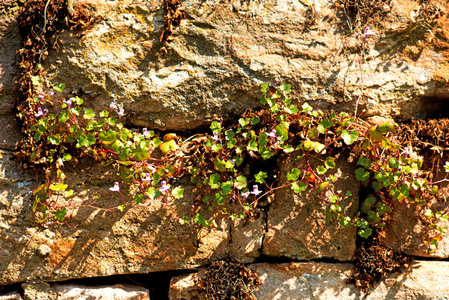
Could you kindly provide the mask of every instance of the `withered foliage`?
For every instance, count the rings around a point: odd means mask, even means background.
[[[185,12],[179,8],[181,4],[181,0],[164,0],[164,8],[166,12],[165,19],[165,23],[160,37],[160,41],[164,47],[161,48],[162,54],[166,53],[165,45],[170,42],[170,38],[175,28],[180,26],[181,20],[185,18]]]
[[[408,266],[413,261],[412,257],[407,256],[394,252],[389,248],[383,245],[378,237],[374,237],[363,241],[356,251],[354,261],[353,260],[354,266],[351,276],[348,280],[348,283],[354,283],[356,287],[360,288],[362,291],[366,292],[370,287],[374,287],[377,282],[390,273],[400,271]]]
[[[351,19],[352,23],[364,25],[368,24],[369,19],[373,17],[377,14],[381,13],[388,10],[391,5],[392,0],[339,0],[338,3],[342,6],[346,13]]]
[[[423,169],[427,174],[430,177],[437,175],[440,168],[444,162],[443,159],[447,159],[443,156],[449,152],[449,119],[430,119],[428,120],[412,120],[408,123],[404,123],[399,126],[397,135],[401,144],[405,147],[412,147],[414,151],[425,158],[424,160]]]
[[[255,300],[253,292],[257,290],[261,283],[261,281],[258,275],[240,263],[236,263],[228,261],[216,261],[205,271],[205,275],[200,284],[203,290],[202,292],[207,300]]]

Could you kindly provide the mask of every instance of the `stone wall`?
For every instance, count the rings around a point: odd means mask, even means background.
[[[103,19],[81,37],[65,30],[55,37],[58,46],[43,63],[45,70],[44,86],[66,83],[68,93],[77,93],[98,111],[108,107],[111,99],[124,104],[126,124],[164,130],[199,130],[218,117],[231,120],[248,108],[258,108],[259,85],[263,82],[277,80],[291,84],[295,99],[308,102],[315,107],[353,111],[362,76],[366,96],[360,106],[368,117],[381,116],[398,120],[433,115],[439,112],[448,98],[448,14],[423,33],[416,29],[419,3],[411,0],[394,1],[383,9],[382,22],[374,18],[367,23],[375,33],[366,46],[362,75],[359,67],[360,35],[349,34],[345,17],[333,1],[318,0],[310,1],[269,0],[263,1],[213,1],[185,0],[182,5],[187,17],[175,31],[163,56],[159,40],[164,20],[162,2],[133,0],[109,1],[90,1]],[[262,284],[256,299],[358,299],[364,294],[345,282],[357,246],[355,229],[325,223],[325,216],[320,214],[322,204],[310,193],[300,197],[287,190],[278,191],[272,204],[253,222],[222,220],[207,228],[181,225],[177,219],[190,214],[189,201],[156,202],[133,206],[123,212],[107,213],[89,208],[77,210],[76,218],[42,227],[31,209],[30,192],[42,179],[33,171],[23,169],[14,161],[13,150],[21,135],[13,114],[12,102],[17,92],[15,81],[21,71],[16,67],[21,40],[15,19],[17,7],[12,0],[0,3],[0,159],[0,287],[23,282],[21,294],[0,295],[1,299],[77,299],[71,294],[78,290],[85,295],[105,295],[108,288],[112,299],[149,299],[149,291],[135,286],[121,285],[90,287],[57,283],[64,280],[115,275],[190,270],[194,274],[172,277],[169,299],[194,299],[202,268],[217,260],[226,259],[246,263],[261,276]],[[402,274],[393,274],[378,285],[366,299],[445,299],[449,293],[447,262],[419,261]],[[419,219],[406,218],[414,207],[397,210],[386,232],[386,241],[393,249],[418,257],[429,257],[419,238],[425,227]],[[83,201],[112,185],[117,175],[116,171],[81,160],[76,168],[66,172]],[[336,172],[340,184],[358,195],[360,187],[354,176],[354,165],[342,159]],[[449,259],[449,236],[430,258]],[[290,156],[278,164],[281,181],[294,161]],[[350,215],[354,215],[360,203],[356,195],[346,205]],[[188,184],[184,184],[186,199],[194,199],[198,191]],[[449,14],[448,4],[443,1],[432,2]],[[265,263],[279,258],[292,263]],[[443,211],[449,209],[446,202],[438,204]]]

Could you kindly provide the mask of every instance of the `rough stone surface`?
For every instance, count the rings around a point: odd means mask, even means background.
[[[383,299],[399,299],[422,300],[432,299],[437,300],[447,299],[449,289],[447,269],[449,266],[449,262],[441,262],[419,261],[414,264],[403,274],[395,273],[390,275],[379,283],[374,289],[369,290],[366,295],[350,284],[346,284],[346,280],[351,273],[352,265],[340,263],[333,264],[325,263],[295,263],[285,264],[264,263],[249,265],[249,268],[258,273],[262,283],[255,295],[257,300],[272,300],[321,299],[325,300],[332,299],[364,299],[368,300]],[[199,292],[198,284],[204,273],[201,272],[184,276],[174,277],[171,282],[169,300],[183,300],[206,299]]]
[[[260,257],[263,239],[266,231],[266,212],[260,212],[260,216],[252,222],[252,221],[238,219],[231,223],[231,239],[229,256],[232,260],[244,263],[254,262],[256,258]]]
[[[0,116],[11,113],[12,107],[11,100],[15,99],[13,93],[18,89],[15,81],[19,73],[19,68],[17,67],[18,57],[17,51],[20,47],[21,43],[21,36],[19,32],[15,18],[18,11],[16,2],[12,0],[3,0],[0,4],[0,86]],[[2,119],[0,119],[0,127],[3,131],[4,126],[6,125]]]
[[[359,63],[362,35],[357,31],[350,33],[345,16],[335,5],[335,1],[315,0],[305,2],[284,0],[244,1],[214,1],[192,0],[182,2],[187,17],[174,32],[165,55],[161,55],[159,39],[163,25],[164,12],[160,1],[127,0],[111,2],[90,0],[104,18],[81,38],[69,32],[59,35],[59,51],[51,53],[44,66],[47,70],[48,85],[65,82],[69,91],[82,92],[89,103],[97,109],[104,109],[112,99],[124,104],[128,122],[134,125],[170,130],[189,129],[207,125],[214,116],[232,117],[250,107],[258,106],[259,87],[262,82],[276,79],[292,85],[293,99],[312,102],[314,106],[353,111],[356,97],[360,94],[362,70],[365,97],[360,101],[360,108],[367,108],[366,115],[383,115],[403,119],[430,114],[427,105],[421,101],[422,97],[436,104],[434,113],[439,113],[441,106],[449,91],[447,78],[448,62],[449,14],[441,18],[440,22],[426,31],[411,16],[419,7],[419,3],[413,0],[393,1],[392,7],[385,7],[385,14],[379,19],[370,19],[368,24],[361,24],[361,29],[368,25],[376,34],[370,38],[365,50],[365,61],[360,68]],[[446,12],[448,4],[441,0],[434,0],[435,4]]]
[[[106,213],[100,210],[83,207],[75,211],[76,219],[68,219],[68,224],[54,224],[43,227],[38,224],[39,218],[32,213],[30,197],[31,191],[37,184],[36,177],[26,173],[12,161],[10,152],[3,152],[0,164],[0,251],[2,259],[0,263],[0,285],[40,279],[52,281],[93,276],[103,276],[127,273],[142,273],[180,269],[190,269],[228,257],[230,240],[229,233],[230,223],[225,221],[209,228],[198,228],[179,224],[179,218],[191,214],[189,200],[175,203],[171,198],[167,203],[158,201],[134,206],[122,212]],[[116,179],[115,171],[80,163],[76,169],[66,173],[70,179],[80,200],[90,199],[99,192],[103,195],[95,204],[101,207],[107,207],[110,201],[121,201],[119,197],[106,192]],[[190,199],[194,194],[191,188],[185,186],[185,198]],[[123,190],[126,198],[127,191]]]
[[[16,292],[10,292],[12,293],[3,294],[5,295],[0,295],[0,300],[22,300],[22,298],[20,294]]]
[[[310,188],[300,194],[295,194],[289,187],[276,192],[275,198],[268,212],[267,232],[263,244],[263,254],[277,257],[281,256],[301,260],[307,260],[328,257],[344,261],[352,260],[356,247],[356,229],[352,227],[345,227],[340,225],[333,219],[330,224],[326,224],[326,204],[316,196],[316,189]],[[336,162],[337,168],[334,174],[338,179],[335,185],[336,190],[342,190],[343,194],[350,190],[354,196],[343,201],[347,217],[354,217],[358,209],[358,199],[355,195],[359,194],[359,182],[355,179],[354,167],[343,159],[338,159]],[[280,171],[281,172],[279,185],[286,184],[286,173],[303,163],[295,160],[296,155],[292,155],[286,160],[281,162]],[[309,160],[312,166],[318,161]]]
[[[24,290],[24,300],[94,300],[99,299],[142,300],[150,300],[149,290],[139,286],[123,285],[119,284],[110,286],[100,286],[92,287],[79,285],[65,284],[52,285],[42,282],[40,283],[27,283],[22,285]]]
[[[438,242],[438,247],[435,252],[429,254],[429,248],[423,241],[422,235],[432,234],[432,230],[428,228],[428,220],[423,213],[429,208],[433,213],[440,211],[449,216],[449,203],[447,199],[449,195],[449,183],[443,182],[440,186],[438,194],[436,196],[429,196],[425,198],[427,204],[421,207],[416,204],[409,204],[396,202],[392,203],[392,212],[390,217],[384,230],[384,236],[383,243],[396,251],[415,256],[422,257],[449,258],[449,234],[445,235],[442,240]],[[442,180],[445,175],[444,169],[442,166],[439,171],[439,176],[434,179],[434,181]],[[439,220],[436,224],[439,226],[449,228],[449,221],[445,221]],[[442,161],[447,161],[449,157],[446,155]]]

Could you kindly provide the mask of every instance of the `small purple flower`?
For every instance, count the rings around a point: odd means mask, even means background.
[[[276,130],[274,129],[268,134],[266,135],[272,139],[273,142],[277,137],[276,134]]]
[[[256,196],[256,197],[263,192],[259,190],[257,185],[254,185],[253,187],[253,191],[250,193],[252,194]]]
[[[235,159],[231,159],[230,161],[233,165],[235,163]]]
[[[121,107],[117,113],[119,117],[123,117],[125,114],[124,113],[124,109],[122,108]]]
[[[365,30],[365,38],[370,38],[368,37],[375,34],[375,32],[371,31],[369,27],[367,26]]]
[[[402,153],[401,154],[401,155],[406,157],[411,155],[411,153],[408,148],[409,147],[405,147]]]
[[[67,105],[70,110],[72,103],[72,102],[74,99],[75,98],[70,98],[66,101],[62,101],[66,104],[67,104]]]
[[[120,192],[120,190],[119,183],[117,182],[115,182],[114,186],[110,188],[109,189],[114,192]]]
[[[142,131],[144,137],[148,137],[148,129],[147,128],[143,128]]]
[[[161,184],[161,188],[159,190],[160,192],[164,192],[169,190],[170,189],[170,185],[168,184],[164,181],[162,181]]]
[[[54,95],[54,91],[52,88],[48,93],[49,96],[53,96]]]
[[[152,178],[150,173],[146,173],[145,175],[146,177],[141,180],[145,182],[149,182],[153,179]]]
[[[220,140],[219,139],[219,135],[218,132],[214,132],[213,140],[214,139],[216,141]]]
[[[111,102],[110,106],[110,110],[116,110],[117,109],[117,105],[113,102]]]
[[[48,109],[46,108],[45,107],[43,111],[41,107],[38,107],[38,113],[35,114],[36,117],[41,117],[48,113]]]
[[[248,190],[247,192],[242,193],[243,198],[245,199],[249,198],[247,197],[251,194]]]
[[[38,98],[41,102],[44,98],[44,95],[43,94],[39,94],[38,97]]]

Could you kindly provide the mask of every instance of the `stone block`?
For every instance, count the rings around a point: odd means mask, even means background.
[[[280,264],[272,263],[261,263],[249,265],[250,269],[257,272],[262,282],[258,290],[254,294],[256,300],[295,300],[299,299],[316,300],[346,299],[351,300],[361,299],[372,300],[381,299],[446,300],[449,293],[449,276],[447,272],[449,262],[423,261],[417,261],[406,270],[403,274],[395,273],[389,275],[367,293],[363,293],[353,285],[345,282],[351,273],[352,265],[347,263],[323,263],[317,262],[287,263]],[[199,300],[206,299],[204,295],[200,293],[199,283],[204,275],[204,271],[197,273],[172,278],[169,295],[169,300]]]
[[[277,191],[275,198],[269,209],[267,229],[263,244],[263,254],[275,257],[287,257],[297,260],[308,260],[326,257],[344,261],[352,260],[356,247],[356,227],[344,227],[335,220],[326,225],[326,203],[317,197],[315,189],[311,187],[299,194],[295,194],[289,186]],[[354,166],[342,158],[336,161],[336,169],[332,170],[337,178],[335,185],[336,190],[342,190],[342,195],[349,191],[354,195],[341,203],[348,217],[354,217],[358,209],[359,182],[355,179]],[[304,163],[304,161],[295,161],[296,155],[292,154],[288,159],[280,163],[280,185],[287,183],[286,174],[292,169]],[[317,161],[310,160],[312,167]]]
[[[98,300],[104,299],[137,300],[150,300],[149,290],[139,286],[117,284],[110,286],[87,286],[71,284],[59,284],[51,285],[44,282],[38,283],[27,283],[23,284],[24,292],[24,299],[27,300]]]

